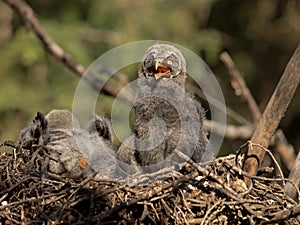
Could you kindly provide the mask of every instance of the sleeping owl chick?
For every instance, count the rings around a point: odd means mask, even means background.
[[[112,143],[112,134],[109,121],[105,118],[96,115],[90,122],[87,130],[81,129],[78,121],[68,110],[52,110],[46,117],[48,124],[49,141],[47,146],[59,153],[60,163],[62,163],[68,174],[72,177],[84,177],[93,173],[97,173],[96,178],[99,179],[105,178],[110,179],[117,177],[119,172],[116,160],[116,153],[115,148]]]
[[[55,173],[62,174],[67,174],[65,175],[73,178],[84,177],[89,175],[93,172],[92,168],[89,166],[87,157],[86,152],[79,148],[76,139],[75,133],[81,131],[79,123],[69,110],[52,110],[47,114],[45,118],[47,122],[47,129],[46,142],[45,140],[46,147],[50,149],[52,154],[57,161],[50,160],[49,166],[49,170]]]
[[[148,49],[142,60],[138,75],[138,91],[134,106],[134,112],[135,132],[128,137],[122,144],[118,151],[118,158],[121,164],[129,164],[133,166],[131,168],[134,172],[138,166],[142,166],[145,172],[154,171],[163,167],[171,165],[181,160],[173,153],[176,148],[183,152],[197,162],[199,162],[205,150],[208,141],[203,129],[203,109],[191,97],[185,90],[186,70],[186,62],[181,52],[173,46],[166,44],[155,44]]]
[[[21,131],[20,136],[20,142],[22,146],[29,141],[34,140],[40,145],[44,146],[50,150],[51,158],[49,162],[49,170],[54,173],[59,174],[63,174],[69,177],[76,178],[89,176],[93,173],[97,173],[97,178],[115,178],[119,172],[116,161],[115,148],[112,143],[112,139],[109,122],[104,118],[97,116],[91,121],[87,130],[81,129],[78,121],[69,110],[52,110],[44,118],[42,113],[38,113],[33,123]]]

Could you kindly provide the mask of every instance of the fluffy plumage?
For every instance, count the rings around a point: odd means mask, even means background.
[[[138,82],[138,91],[134,106],[134,110],[135,116],[134,120],[135,124],[135,133],[126,139],[118,150],[118,159],[124,164],[129,164],[134,166],[129,169],[130,173],[137,171],[138,166],[143,166],[143,171],[152,171],[170,165],[181,160],[173,153],[175,148],[185,153],[198,163],[200,161],[207,144],[207,138],[202,128],[203,118],[203,111],[199,103],[196,103],[185,90],[186,70],[186,63],[184,58],[180,51],[173,46],[165,44],[155,44],[148,49],[141,63],[140,69],[138,73],[139,77]],[[122,167],[128,171],[129,166]]]
[[[81,129],[78,121],[69,110],[52,110],[44,118],[40,112],[32,123],[20,133],[20,142],[25,143],[29,140],[38,138],[38,142],[37,144],[45,146],[50,151],[51,159],[49,163],[49,170],[54,173],[59,174],[74,178],[86,177],[96,172],[98,178],[114,178],[118,172],[118,168],[116,160],[116,154],[112,144],[112,139],[109,121],[106,119],[96,115],[90,122],[87,130]],[[39,133],[39,135],[32,136]]]

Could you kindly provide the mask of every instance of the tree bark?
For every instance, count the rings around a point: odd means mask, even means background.
[[[300,44],[299,44],[288,64],[264,112],[261,118],[258,123],[250,142],[258,144],[266,148],[270,145],[271,139],[287,109],[292,98],[299,84],[300,78]],[[256,175],[259,166],[263,159],[265,152],[260,148],[253,146],[253,148],[248,150],[244,164],[244,170],[251,175]]]

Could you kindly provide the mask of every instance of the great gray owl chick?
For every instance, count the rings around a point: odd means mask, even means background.
[[[123,142],[118,152],[118,158],[123,168],[125,163],[133,166],[129,172],[136,171],[138,166],[143,166],[144,171],[152,171],[166,166],[171,165],[175,162],[181,161],[174,152],[175,149],[179,150],[191,157],[194,161],[199,162],[205,150],[208,141],[203,129],[203,111],[199,103],[196,103],[185,90],[186,70],[186,62],[181,52],[173,46],[166,44],[155,44],[148,49],[142,60],[138,75],[138,91],[134,105],[134,112],[135,132]],[[126,167],[124,169],[128,171]]]
[[[50,171],[60,174],[66,174],[67,176],[75,178],[80,177],[84,177],[94,172],[88,163],[86,152],[79,149],[78,144],[76,141],[75,133],[80,132],[80,126],[77,120],[70,111],[66,110],[52,110],[47,114],[45,118],[47,122],[47,133],[46,135],[45,146],[51,150],[52,155],[57,160],[55,161],[50,160],[49,167]]]
[[[21,137],[26,137],[25,139],[31,136],[39,130],[41,131],[40,124],[46,124],[43,128],[37,144],[43,145],[50,150],[51,158],[49,164],[49,170],[54,173],[63,174],[69,177],[76,178],[89,176],[93,173],[97,173],[97,178],[114,178],[118,170],[117,167],[117,163],[115,159],[116,155],[115,151],[111,142],[111,136],[110,127],[108,121],[104,118],[96,116],[91,120],[87,130],[81,129],[78,121],[69,110],[53,110],[48,113],[44,119],[41,117],[35,119],[32,124],[21,132],[20,136],[20,140],[25,141]]]

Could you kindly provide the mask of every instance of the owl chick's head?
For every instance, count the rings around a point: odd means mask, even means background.
[[[151,76],[158,80],[162,78],[172,79],[178,76],[184,76],[185,78],[186,72],[186,63],[184,58],[182,54],[178,49],[171,45],[165,44],[154,44],[147,50],[145,56],[143,57],[139,73],[139,77],[149,77]]]
[[[74,128],[80,128],[78,120],[75,118],[69,110],[63,110],[53,109],[55,110],[51,110],[45,117],[48,123],[48,128],[53,129],[64,129],[71,130]]]

